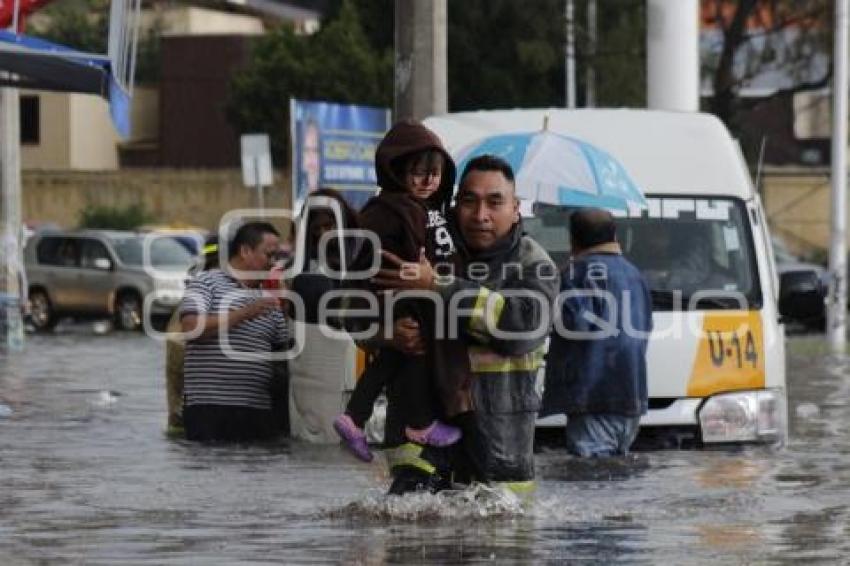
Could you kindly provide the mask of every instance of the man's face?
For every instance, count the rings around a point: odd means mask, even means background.
[[[513,184],[499,171],[476,171],[468,174],[458,193],[456,210],[459,227],[465,242],[472,250],[486,250],[508,234],[513,226],[519,219],[519,203],[515,196]]]
[[[245,263],[245,271],[268,271],[273,265],[274,261],[277,256],[280,243],[279,239],[276,235],[269,233],[264,233],[262,241],[254,248],[243,247],[241,253],[242,258]]]
[[[320,168],[319,157],[319,135],[318,130],[315,126],[309,125],[304,130],[302,153],[302,166],[307,182],[307,192],[311,192],[318,189]]]

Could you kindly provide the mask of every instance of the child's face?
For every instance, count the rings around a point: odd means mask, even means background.
[[[442,174],[442,160],[438,159],[431,160],[431,162],[426,158],[422,158],[417,160],[413,160],[408,167],[406,172],[405,183],[408,189],[413,195],[419,199],[425,200],[435,193],[440,186]]]

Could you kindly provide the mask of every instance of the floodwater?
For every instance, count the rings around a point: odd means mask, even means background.
[[[789,343],[790,441],[785,449],[750,448],[727,450],[642,452],[627,460],[587,463],[571,460],[557,449],[538,454],[539,490],[530,503],[484,488],[440,496],[383,497],[387,473],[380,463],[361,464],[336,447],[287,442],[265,447],[200,447],[164,436],[163,345],[136,333],[95,334],[82,325],[51,336],[29,336],[26,351],[0,364],[0,564],[60,563],[121,564],[348,563],[352,564],[451,563],[533,564],[576,561],[656,564],[846,562],[850,556],[850,408],[850,359],[825,356],[820,338],[796,338]]]

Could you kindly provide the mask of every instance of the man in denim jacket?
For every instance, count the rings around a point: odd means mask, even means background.
[[[638,270],[623,256],[616,237],[616,227],[611,213],[598,209],[581,209],[570,217],[572,263],[562,275],[561,294],[556,305],[556,320],[547,357],[545,390],[541,414],[566,413],[566,442],[569,453],[582,457],[625,455],[637,435],[640,416],[646,413],[648,406],[646,367],[647,340],[652,327],[652,304],[647,284]]]

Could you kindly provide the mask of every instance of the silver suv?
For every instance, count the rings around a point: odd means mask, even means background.
[[[195,259],[181,243],[169,236],[112,231],[74,231],[70,232],[46,232],[31,237],[26,244],[24,255],[29,287],[29,298],[32,324],[39,330],[50,330],[62,316],[92,318],[110,316],[119,329],[132,330],[141,327],[144,301],[149,297],[151,315],[168,316],[182,298],[187,270]]]

